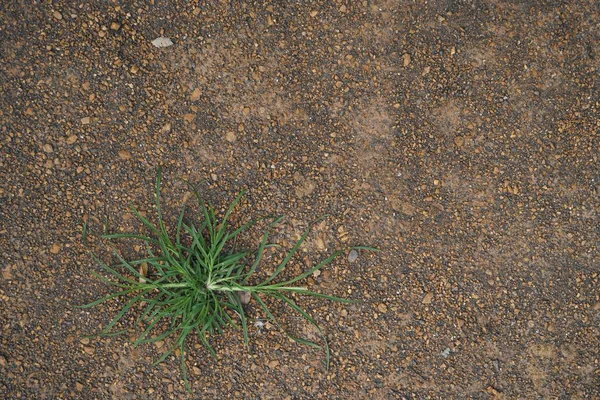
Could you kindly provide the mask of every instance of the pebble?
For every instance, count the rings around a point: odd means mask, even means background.
[[[62,20],[62,14],[58,11],[54,11],[53,13],[53,17],[58,20]]]
[[[462,148],[464,143],[464,138],[460,136],[458,136],[454,138],[454,142],[457,148]]]
[[[249,303],[251,299],[251,293],[247,291],[242,291],[244,292],[238,292],[239,298],[240,298],[240,302],[245,305],[249,304]]]
[[[83,386],[80,382],[76,382],[76,389],[77,391],[81,391],[83,390]]]
[[[195,114],[189,113],[187,114],[185,114],[183,118],[184,118],[184,120],[191,123],[195,118]]]
[[[130,152],[126,150],[120,150],[118,153],[119,157],[124,160],[128,160],[132,158],[132,156]]]
[[[433,298],[433,294],[432,293],[428,293],[423,297],[422,302],[422,304],[430,304],[432,302]]]
[[[349,262],[353,262],[357,260],[358,256],[358,254],[357,250],[353,249],[353,251],[352,249],[348,255],[348,260]]]
[[[110,26],[111,29],[114,30],[118,30],[121,26],[122,25],[118,22],[112,22]]]
[[[66,139],[66,143],[68,144],[72,144],[76,142],[78,138],[77,137],[76,135],[71,135]]]
[[[496,359],[492,361],[494,368],[499,374],[500,370],[500,365],[498,360]]]
[[[403,66],[405,67],[409,65],[411,61],[411,57],[410,54],[406,53],[403,56]]]
[[[90,123],[91,122],[91,118],[89,117],[85,117],[81,119],[81,123],[84,125],[86,125]]]
[[[43,151],[47,153],[52,153],[53,151],[53,146],[50,144],[44,144],[43,147]]]
[[[172,124],[170,123],[166,123],[161,129],[161,133],[168,133],[170,132],[172,128]]]
[[[62,247],[58,244],[53,244],[53,245],[50,250],[51,253],[54,254],[58,254],[60,252],[61,248]]]
[[[164,37],[159,37],[150,42],[156,47],[161,48],[168,47],[173,45],[173,43],[170,38]]]
[[[201,94],[201,90],[199,88],[195,88],[190,97],[191,102],[192,101],[196,101],[200,98]]]
[[[234,132],[230,131],[228,131],[225,136],[225,138],[228,142],[232,143],[233,142],[236,140],[236,136]]]

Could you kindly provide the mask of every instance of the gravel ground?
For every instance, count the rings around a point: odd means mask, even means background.
[[[5,1],[0,3],[0,397],[10,399],[145,399],[168,398],[353,399],[587,399],[600,398],[600,222],[599,124],[600,8],[597,1],[390,1],[315,2],[57,1]],[[127,206],[132,202],[152,215],[151,189],[158,164],[165,170],[164,202],[170,216],[177,212],[187,192],[179,177],[199,182],[204,194],[218,206],[226,206],[242,188],[249,190],[235,221],[266,214],[284,214],[289,218],[272,239],[286,247],[313,219],[328,213],[331,217],[319,224],[293,269],[305,268],[336,248],[360,244],[377,245],[383,252],[340,259],[307,285],[315,290],[362,300],[351,306],[301,299],[328,334],[332,355],[331,369],[324,369],[322,351],[296,345],[272,327],[251,327],[251,352],[245,350],[241,333],[232,329],[211,339],[220,356],[215,359],[194,340],[188,362],[194,396],[186,394],[175,356],[152,368],[165,346],[132,347],[136,326],[129,337],[83,338],[108,322],[118,303],[84,311],[75,307],[106,294],[108,289],[89,273],[97,269],[80,241],[83,221],[99,232],[107,216],[116,230],[135,227]],[[315,333],[295,317],[276,309],[288,326],[310,337]],[[173,46],[157,48],[151,42],[161,35],[172,40]],[[260,318],[251,302],[248,313]]]

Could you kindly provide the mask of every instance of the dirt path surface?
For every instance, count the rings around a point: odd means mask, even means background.
[[[600,398],[600,161],[600,7],[596,1],[430,1],[274,2],[96,1],[4,1],[0,5],[0,397],[8,399],[154,399],[158,398],[349,399],[585,399]],[[251,326],[251,352],[244,347],[242,335],[233,329],[211,339],[220,356],[216,360],[193,339],[188,364],[195,396],[186,394],[175,356],[153,368],[152,363],[168,345],[131,347],[140,327],[129,325],[131,336],[84,339],[109,321],[118,303],[85,311],[75,307],[109,293],[89,271],[98,271],[81,242],[83,220],[100,232],[107,215],[114,230],[135,228],[128,205],[132,203],[153,216],[151,192],[157,165],[165,168],[164,202],[170,216],[176,214],[187,192],[179,177],[197,182],[209,200],[224,208],[242,188],[249,190],[235,221],[266,214],[285,214],[288,218],[272,239],[285,247],[317,216],[332,215],[318,226],[292,269],[298,272],[337,248],[365,243],[381,248],[381,254],[361,253],[357,260],[340,259],[306,284],[313,290],[362,300],[352,306],[300,299],[327,332],[332,352],[332,367],[325,371],[322,351],[296,345],[272,326]],[[316,332],[283,310],[276,310],[289,327],[310,338]],[[164,35],[174,45],[156,48],[151,41]],[[261,319],[252,303],[248,314]]]

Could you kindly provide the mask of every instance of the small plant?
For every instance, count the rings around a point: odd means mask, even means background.
[[[249,348],[248,319],[243,307],[250,297],[258,304],[272,323],[282,329],[264,300],[267,295],[284,303],[315,327],[323,339],[323,347],[310,340],[285,334],[297,342],[325,350],[327,366],[330,356],[327,341],[318,323],[291,298],[290,294],[306,295],[346,303],[350,300],[311,291],[297,284],[334,260],[343,251],[337,251],[305,272],[291,279],[275,282],[308,236],[312,226],[307,229],[270,276],[259,283],[250,283],[267,248],[274,246],[268,243],[268,231],[263,234],[259,247],[254,251],[238,251],[230,243],[258,221],[252,221],[235,229],[228,228],[228,219],[244,193],[240,193],[219,221],[213,206],[205,204],[195,187],[188,183],[199,202],[202,212],[202,221],[199,225],[185,218],[185,204],[179,215],[174,235],[168,233],[161,209],[160,200],[162,174],[159,168],[156,181],[155,198],[158,222],[155,226],[133,206],[132,211],[147,229],[150,234],[118,233],[106,234],[101,237],[110,241],[121,239],[135,239],[144,243],[147,255],[140,259],[127,261],[115,247],[111,246],[118,261],[115,265],[108,265],[92,252],[92,257],[108,274],[109,278],[97,273],[92,273],[103,281],[117,288],[117,291],[82,307],[90,308],[112,299],[122,297],[127,299],[125,305],[99,335],[118,335],[126,331],[113,331],[119,321],[137,304],[142,310],[137,322],[147,323],[145,330],[133,345],[155,342],[170,337],[175,337],[173,345],[156,361],[155,365],[161,362],[178,348],[181,353],[181,368],[186,388],[190,390],[185,361],[187,336],[195,332],[208,350],[216,355],[207,338],[210,334],[222,332],[228,325],[241,326],[245,343]],[[83,241],[87,244],[87,226],[84,226]],[[360,246],[356,248],[376,250]],[[279,218],[272,223],[280,222]]]

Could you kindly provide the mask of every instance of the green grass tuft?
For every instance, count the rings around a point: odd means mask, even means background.
[[[275,326],[281,327],[264,300],[265,295],[281,301],[315,327],[321,336],[323,345],[285,333],[296,342],[324,350],[328,367],[330,355],[327,342],[319,323],[291,298],[290,294],[306,295],[346,303],[350,300],[311,291],[300,285],[301,281],[330,263],[344,251],[337,251],[305,272],[291,279],[281,280],[277,279],[310,233],[313,224],[307,229],[271,275],[259,283],[249,284],[267,248],[273,246],[268,243],[268,231],[264,235],[256,251],[237,251],[232,243],[236,237],[254,225],[258,221],[252,221],[235,229],[229,229],[228,219],[244,193],[239,194],[221,219],[217,218],[214,207],[205,204],[195,187],[188,183],[199,202],[202,212],[202,223],[185,222],[185,204],[178,218],[174,236],[168,233],[161,209],[160,198],[162,174],[159,168],[156,181],[155,200],[158,217],[157,224],[153,224],[133,206],[132,210],[150,234],[113,233],[100,236],[107,240],[132,239],[144,242],[147,254],[144,258],[128,261],[111,245],[118,262],[112,266],[104,262],[92,252],[92,257],[109,276],[93,273],[101,280],[115,287],[116,291],[80,308],[89,308],[119,297],[125,298],[125,304],[99,335],[118,335],[125,331],[114,331],[121,319],[134,307],[142,309],[137,321],[147,326],[134,345],[155,342],[170,337],[174,338],[173,344],[154,364],[160,363],[177,349],[181,351],[181,368],[186,388],[191,391],[186,368],[186,338],[195,332],[210,353],[217,355],[207,338],[212,334],[221,333],[229,324],[242,329],[245,343],[249,348],[248,320],[241,297],[250,295]],[[87,225],[83,234],[84,243],[87,243]],[[362,246],[356,249],[376,250]]]

